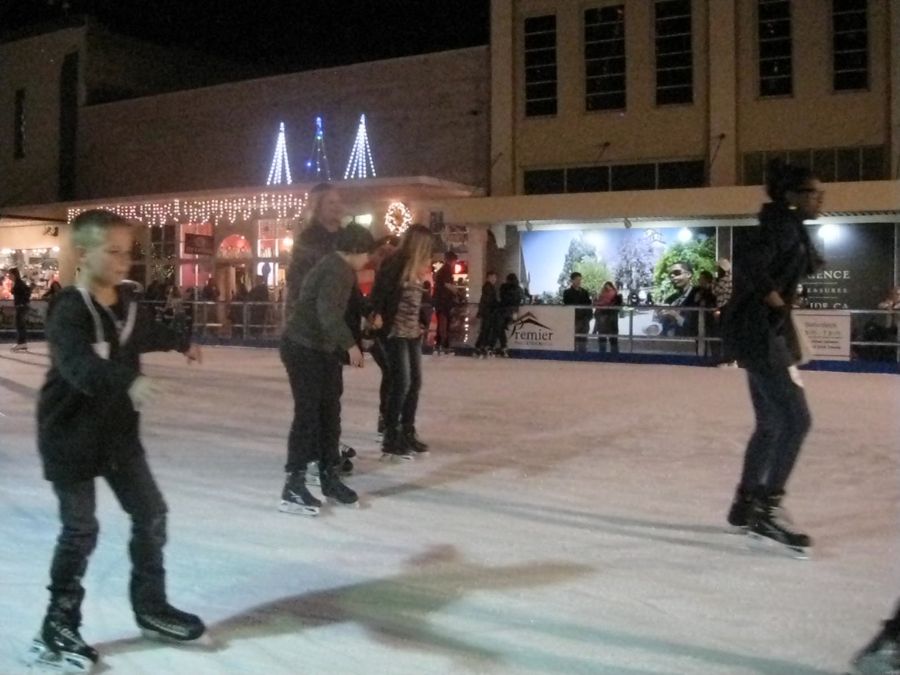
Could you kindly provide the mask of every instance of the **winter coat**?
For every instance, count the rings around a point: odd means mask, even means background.
[[[453,283],[453,263],[445,263],[436,273],[434,279],[434,307],[436,311],[443,313],[449,312],[458,302],[458,298],[457,293],[446,286]]]
[[[563,304],[568,305],[591,305],[591,299],[590,294],[585,288],[580,288],[568,287],[563,293]],[[580,308],[575,310],[576,333],[586,333],[594,311],[587,309]]]
[[[499,303],[501,307],[515,310],[520,307],[524,299],[524,294],[521,288],[518,284],[510,282],[505,282],[500,286],[499,293]]]
[[[618,323],[619,309],[623,304],[623,298],[621,294],[616,293],[607,304],[595,303],[594,317],[595,319],[595,332],[603,334],[618,334]]]
[[[15,307],[25,307],[29,304],[32,292],[31,289],[25,281],[20,278],[14,282],[12,291]]]
[[[299,240],[294,247],[291,261],[286,278],[286,291],[285,298],[288,312],[299,297],[304,278],[320,260],[330,253],[334,251],[338,232],[330,232],[322,223],[314,222],[301,232]]]
[[[385,337],[390,334],[400,304],[402,293],[402,277],[406,261],[398,254],[394,254],[383,263],[376,275],[370,299],[372,313],[381,315],[383,323],[380,333]]]
[[[478,318],[490,318],[499,306],[499,298],[495,284],[486,281],[483,286],[476,316]]]
[[[760,212],[760,226],[753,231],[745,247],[736,252],[734,263],[732,296],[723,312],[723,338],[727,351],[744,367],[759,371],[785,368],[799,360],[799,347],[790,317],[790,308],[795,298],[798,285],[805,275],[814,273],[823,262],[815,248],[803,223],[796,213],[782,204],[767,203]],[[765,298],[771,291],[776,291],[788,306],[777,311],[766,304]]]
[[[139,415],[132,405],[128,390],[141,371],[140,354],[153,351],[188,350],[191,332],[186,321],[177,322],[171,327],[155,322],[151,309],[137,304],[127,286],[119,286],[119,303],[106,309],[90,296],[90,307],[78,287],[68,287],[58,293],[49,309],[46,328],[51,364],[39,396],[37,411],[38,447],[43,463],[44,476],[47,480],[64,483],[87,480],[114,470],[118,463],[144,453],[139,438]],[[108,342],[108,358],[103,358],[94,345]],[[118,329],[111,313],[123,324]]]

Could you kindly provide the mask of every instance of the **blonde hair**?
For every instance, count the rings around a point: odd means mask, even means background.
[[[431,231],[422,225],[412,225],[402,237],[397,254],[403,262],[402,280],[417,281],[422,268],[431,263],[433,248]]]

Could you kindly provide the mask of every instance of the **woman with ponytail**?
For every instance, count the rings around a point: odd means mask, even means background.
[[[759,218],[760,224],[735,256],[732,298],[726,306],[723,339],[740,365],[746,369],[756,425],[746,449],[742,474],[728,518],[730,524],[797,550],[812,546],[810,537],[794,528],[781,505],[787,483],[812,422],[797,367],[802,359],[800,342],[790,315],[798,285],[804,277],[817,271],[823,263],[803,222],[818,217],[822,204],[823,193],[820,182],[809,169],[773,161],[767,168],[766,191],[771,201],[763,205]]]

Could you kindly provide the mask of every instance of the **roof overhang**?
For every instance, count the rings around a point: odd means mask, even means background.
[[[755,224],[760,205],[767,199],[761,186],[737,186],[666,190],[490,197],[445,200],[441,205],[446,222],[489,226],[503,224],[515,225],[523,229],[571,229],[575,227],[603,227],[627,225],[684,226],[687,220],[696,226],[730,226]],[[862,222],[900,221],[900,181],[869,181],[848,183],[829,183],[825,185],[825,211],[819,221]]]

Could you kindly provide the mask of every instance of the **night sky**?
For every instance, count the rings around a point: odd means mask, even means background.
[[[226,57],[236,61],[255,64],[272,72],[285,72],[485,44],[489,37],[489,0],[80,0],[0,0],[0,30],[7,33],[57,20],[66,15],[91,14],[116,32],[165,44],[175,44]]]

